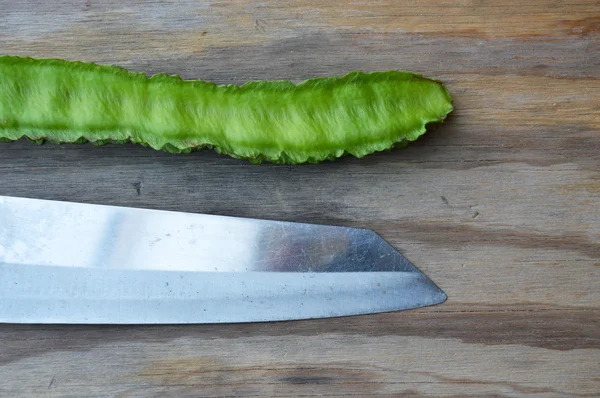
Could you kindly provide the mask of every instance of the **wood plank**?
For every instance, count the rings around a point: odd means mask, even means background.
[[[41,394],[62,397],[64,393],[81,391],[98,396],[174,395],[179,396],[392,396],[386,394],[408,394],[412,396],[593,396],[597,385],[589,371],[597,366],[598,337],[595,331],[600,320],[598,312],[583,314],[566,311],[538,311],[534,318],[530,311],[484,311],[458,316],[423,310],[397,315],[379,315],[360,318],[238,326],[144,327],[16,327],[1,336],[19,346],[17,355],[4,368],[7,382],[3,386],[7,392],[21,391],[23,395]],[[563,345],[569,339],[573,345]]]
[[[406,69],[442,80],[455,98],[456,110],[446,122],[408,148],[311,166],[253,165],[203,150],[189,155],[172,155],[133,145],[37,145],[24,141],[0,145],[0,194],[373,228],[444,289],[450,299],[442,305],[411,311],[369,316],[267,324],[121,327],[105,326],[0,325],[0,396],[326,396],[571,397],[596,396],[600,388],[600,210],[600,4],[596,1],[418,1],[328,2],[307,0],[214,2],[113,0],[80,2],[61,0],[43,2],[0,0],[0,53],[112,63],[150,74],[162,72],[223,83],[240,83],[255,79],[303,79],[358,70]]]

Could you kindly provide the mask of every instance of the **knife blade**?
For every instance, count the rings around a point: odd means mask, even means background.
[[[367,229],[102,205],[4,196],[0,196],[0,323],[122,324],[237,323],[308,319],[366,314],[403,310],[438,304],[447,300],[444,292],[410,262],[372,230]]]

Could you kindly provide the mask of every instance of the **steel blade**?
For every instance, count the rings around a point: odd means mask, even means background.
[[[92,323],[131,324],[251,322],[317,318],[365,314],[409,309],[445,302],[446,295],[411,263],[370,229],[363,229],[122,207],[0,196],[0,322],[23,323]]]

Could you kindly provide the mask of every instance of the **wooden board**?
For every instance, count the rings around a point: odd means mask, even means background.
[[[224,83],[241,83],[250,79],[302,79],[359,70],[406,69],[445,81],[457,105],[449,121],[406,149],[321,164],[301,166],[253,165],[205,151],[184,155],[171,155],[132,145],[37,146],[25,141],[0,145],[0,194],[373,228],[434,280],[450,297],[445,304],[424,309],[371,316],[267,324],[130,327],[0,325],[0,397],[62,396],[338,396],[573,397],[596,396],[600,391],[600,7],[599,1],[374,1],[370,2],[274,1],[30,1],[0,0],[0,53],[110,63],[151,74],[161,72]]]

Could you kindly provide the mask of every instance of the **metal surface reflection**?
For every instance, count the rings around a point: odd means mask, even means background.
[[[139,209],[6,197],[0,196],[0,322],[39,323],[201,323],[269,321],[353,315],[406,309],[442,303],[447,297],[438,287],[374,232],[362,229]]]
[[[13,198],[0,198],[0,262],[22,264],[75,267],[88,267],[206,272],[210,271],[227,272],[261,271],[278,272],[338,272],[415,271],[414,267],[402,256],[371,230],[196,214]]]

